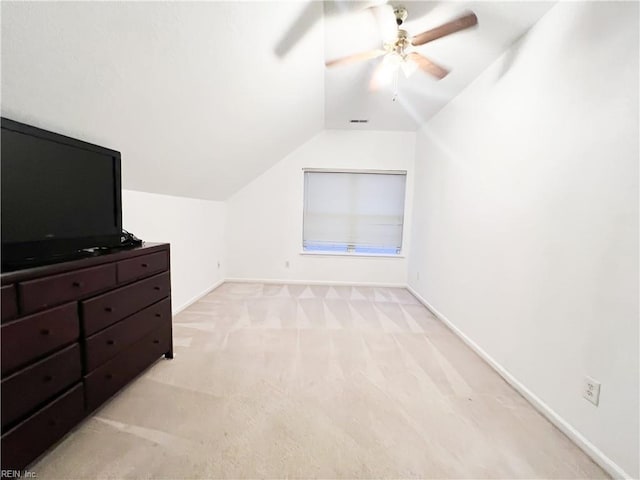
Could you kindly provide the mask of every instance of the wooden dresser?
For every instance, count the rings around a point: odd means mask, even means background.
[[[173,357],[170,275],[170,249],[168,244],[146,244],[138,248],[67,262],[1,274],[1,410],[2,432],[1,440],[2,470],[22,470],[90,413],[102,404],[162,355],[169,359]]]

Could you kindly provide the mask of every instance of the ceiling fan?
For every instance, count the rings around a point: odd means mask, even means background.
[[[408,16],[407,8],[398,5],[393,11],[398,29],[396,39],[383,45],[383,48],[360,53],[324,62],[327,67],[338,66],[385,56],[385,61],[403,69],[407,75],[413,69],[418,68],[438,79],[442,79],[449,73],[447,69],[435,63],[412,48],[417,47],[451,34],[475,26],[478,22],[476,15],[470,12],[440,26],[426,31],[410,38],[407,31],[400,28]]]

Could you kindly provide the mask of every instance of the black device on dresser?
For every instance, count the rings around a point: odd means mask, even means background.
[[[24,469],[81,421],[162,356],[173,358],[169,244],[142,243],[122,230],[121,215],[120,153],[13,121],[2,119],[2,249],[0,350],[1,354],[1,469],[9,472]]]

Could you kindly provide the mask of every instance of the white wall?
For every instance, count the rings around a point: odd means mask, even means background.
[[[150,242],[169,242],[171,247],[172,306],[174,312],[184,307],[194,299],[205,292],[225,277],[224,265],[224,234],[226,207],[224,202],[211,201],[125,190],[122,192],[123,214],[123,227],[143,240]],[[218,269],[218,260],[221,265]]]
[[[228,277],[233,278],[300,281],[406,284],[406,258],[384,258],[302,255],[303,183],[303,168],[370,169],[390,169],[407,170],[407,191],[403,253],[408,253],[409,247],[412,194],[415,133],[411,132],[392,132],[327,130],[311,139],[234,195],[228,200],[227,233]]]
[[[569,2],[556,4],[524,38],[422,129],[417,138],[413,235],[409,269],[409,285],[481,349],[612,461],[608,471],[638,477],[638,396],[639,380],[638,357],[638,4],[629,2]],[[581,397],[581,381],[586,374],[603,383],[600,404],[597,408]]]

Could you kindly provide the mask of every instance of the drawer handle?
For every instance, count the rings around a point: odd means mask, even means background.
[[[111,340],[108,340],[106,341],[107,345],[114,345],[115,343],[115,341],[110,339]]]
[[[53,376],[51,375],[45,375],[43,378],[43,382],[46,383],[47,383],[53,380]]]
[[[75,281],[72,283],[73,287],[81,287],[83,286],[83,282],[79,281]]]
[[[148,264],[147,263],[143,263],[140,265],[144,268],[147,268],[148,266]]]
[[[154,286],[154,290],[160,291],[159,290],[162,288],[159,286]]]
[[[105,379],[110,380],[113,378],[113,375],[109,373],[107,374],[105,374]]]
[[[105,306],[104,311],[109,313],[113,311],[112,307],[106,307]]]
[[[45,336],[50,334],[50,330],[48,329],[43,329],[40,331],[41,335],[44,335]]]
[[[160,342],[160,340],[156,339],[154,339],[153,342],[155,344],[159,344]]]
[[[156,317],[160,318],[162,316],[161,313],[156,313],[155,316]]]

